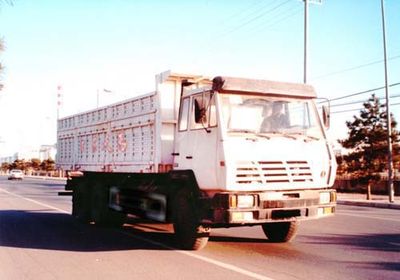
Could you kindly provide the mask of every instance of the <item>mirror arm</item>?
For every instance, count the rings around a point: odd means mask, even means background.
[[[327,130],[330,126],[330,100],[327,98],[316,98],[323,101],[316,102],[318,103],[316,104],[321,104],[325,103],[328,105],[322,105],[322,118],[323,124]]]

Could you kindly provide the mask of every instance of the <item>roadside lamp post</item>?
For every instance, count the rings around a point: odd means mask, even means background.
[[[103,88],[100,92],[98,88],[97,91],[97,101],[96,105],[97,103],[97,108],[99,108],[99,97],[101,92],[108,93],[112,93],[113,91]]]
[[[60,110],[62,103],[62,87],[63,86],[59,85],[57,87],[57,109],[56,118],[58,122],[60,115]]]
[[[392,143],[391,122],[390,107],[389,98],[390,100],[388,89],[388,82],[387,59],[386,37],[385,22],[384,0],[381,0],[382,27],[383,42],[384,62],[384,66],[385,88],[386,106],[387,124],[387,137],[388,147],[387,152],[388,162],[387,167],[388,165],[388,184],[389,202],[394,202],[394,197],[393,174],[393,168],[392,147]]]

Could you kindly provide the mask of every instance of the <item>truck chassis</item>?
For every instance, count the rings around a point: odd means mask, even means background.
[[[172,171],[166,173],[151,174],[141,173],[117,173],[83,172],[82,176],[70,178],[67,182],[66,190],[73,190],[73,209],[72,213],[79,221],[104,226],[122,226],[126,220],[126,214],[132,214],[140,217],[173,224],[177,243],[180,248],[194,250],[200,249],[206,245],[210,234],[211,228],[260,225],[270,242],[288,242],[295,237],[299,220],[331,215],[335,212],[336,192],[330,189],[277,191],[271,192],[215,192],[211,194],[200,190],[192,170]],[[255,202],[253,207],[241,207],[237,202],[239,196],[253,197]],[[269,194],[280,195],[280,199],[268,199]],[[321,194],[329,198],[321,202]]]

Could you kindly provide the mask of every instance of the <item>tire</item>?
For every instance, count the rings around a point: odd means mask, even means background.
[[[280,222],[263,224],[262,227],[264,233],[270,242],[274,242],[278,243],[283,242],[289,242],[293,240],[296,235],[298,227],[298,222],[294,221],[292,222]]]
[[[94,185],[92,189],[91,200],[91,220],[97,225],[107,227],[121,227],[125,222],[125,218],[126,218],[125,214],[114,211],[109,208],[109,188],[104,185],[100,183]]]
[[[193,202],[193,198],[185,191],[180,191],[177,195],[174,206],[174,229],[176,241],[179,247],[186,250],[199,250],[205,247],[208,241],[210,233],[210,229],[204,227],[200,225],[199,220],[196,209]]]
[[[73,192],[72,205],[73,205],[72,210],[72,215],[80,222],[85,223],[89,223],[90,221],[90,214],[91,201],[90,196],[91,194],[89,186],[84,182],[82,182],[77,184],[74,188]]]

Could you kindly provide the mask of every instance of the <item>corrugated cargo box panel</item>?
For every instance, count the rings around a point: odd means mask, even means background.
[[[57,164],[64,169],[77,169],[93,171],[149,172],[154,169],[154,165],[155,145],[155,133],[156,111],[157,106],[155,97],[156,93],[151,93],[146,95],[128,100],[91,111],[79,114],[63,119],[59,121],[58,138],[58,147]]]
[[[180,77],[167,72],[156,76],[156,91],[145,95],[126,100],[107,106],[61,119],[58,123],[58,142],[57,165],[65,170],[76,169],[91,171],[120,172],[157,172],[159,168],[165,170],[165,166],[172,166],[173,162],[172,154],[174,145],[174,134],[179,105],[180,87]]]

